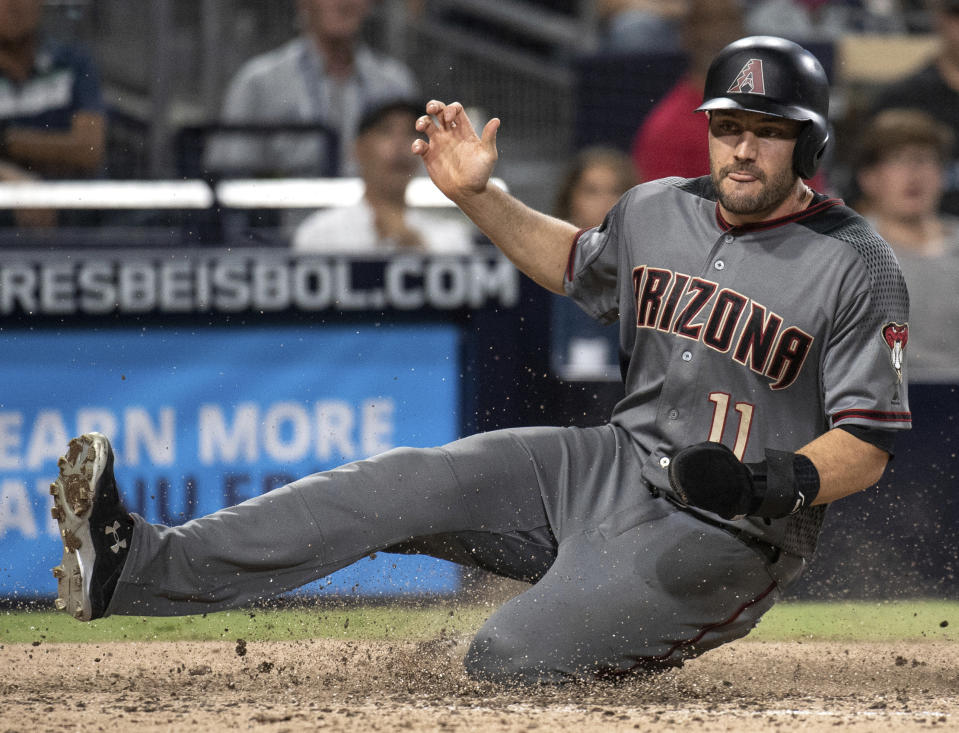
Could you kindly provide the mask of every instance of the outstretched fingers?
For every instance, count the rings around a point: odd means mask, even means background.
[[[423,156],[430,151],[430,142],[449,136],[448,139],[463,139],[474,133],[461,103],[455,102],[448,105],[438,100],[430,100],[426,106],[426,114],[418,118],[415,122],[415,129],[420,133],[426,135],[427,140],[417,139],[412,143],[412,153]]]
[[[411,148],[414,155],[425,155],[429,149],[428,141],[418,138],[413,141]],[[425,117],[425,122],[423,118],[419,118],[415,124],[415,129],[420,132],[430,136],[429,126],[432,124],[429,117]]]
[[[496,132],[499,126],[499,119],[491,120],[483,129],[481,139],[476,133],[462,105],[458,102],[447,104],[437,100],[432,100],[426,104],[426,113],[415,120],[415,130],[426,137],[412,141],[411,151],[422,158],[428,173],[436,186],[455,202],[460,195],[484,191],[497,159],[496,144]]]
[[[494,117],[487,122],[483,129],[481,139],[484,146],[489,150],[495,154],[496,148],[496,136],[500,123],[500,119]]]
[[[445,130],[453,130],[464,125],[469,125],[469,121],[467,116],[461,103],[457,102],[453,102],[447,105],[437,100],[432,100],[427,103],[426,110],[428,114],[433,116],[439,128]]]

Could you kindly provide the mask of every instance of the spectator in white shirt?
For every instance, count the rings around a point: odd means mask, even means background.
[[[407,207],[405,198],[407,186],[420,165],[420,159],[411,153],[410,144],[416,135],[414,125],[424,106],[405,99],[398,99],[371,107],[361,119],[353,151],[366,189],[362,200],[354,205],[324,209],[309,216],[297,228],[293,237],[294,251],[348,254],[365,254],[411,252],[438,254],[466,254],[473,249],[474,228],[456,209],[446,213]]]

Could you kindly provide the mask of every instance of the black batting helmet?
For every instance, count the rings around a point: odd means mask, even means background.
[[[803,178],[811,178],[818,168],[829,138],[828,127],[829,86],[825,71],[815,56],[794,42],[781,38],[769,36],[754,36],[738,40],[726,46],[713,60],[707,73],[703,104],[696,110],[738,109],[762,113],[805,122],[795,146],[793,161],[794,171]]]

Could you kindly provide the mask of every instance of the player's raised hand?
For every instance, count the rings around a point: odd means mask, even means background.
[[[437,100],[430,100],[426,106],[427,114],[417,119],[415,126],[417,130],[427,136],[427,140],[418,139],[412,143],[412,152],[422,157],[427,171],[436,186],[454,202],[485,190],[498,157],[496,146],[496,133],[500,123],[498,118],[491,119],[485,126],[480,138],[476,133],[461,104],[457,102],[446,104]]]

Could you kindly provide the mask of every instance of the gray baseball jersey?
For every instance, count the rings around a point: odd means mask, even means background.
[[[723,221],[709,177],[693,179],[664,179],[629,190],[599,227],[580,234],[570,256],[565,289],[586,311],[602,321],[620,320],[621,357],[626,396],[615,408],[611,422],[628,430],[647,455],[641,477],[659,491],[671,492],[666,472],[672,455],[686,445],[706,440],[723,442],[746,462],[763,460],[765,448],[794,451],[831,428],[851,425],[883,429],[910,428],[904,355],[908,332],[908,294],[892,249],[860,217],[839,200],[817,195],[810,206],[797,214],[751,226],[734,227]],[[742,529],[805,557],[812,554],[825,507],[811,507],[792,517],[772,522],[756,518],[740,521]]]

